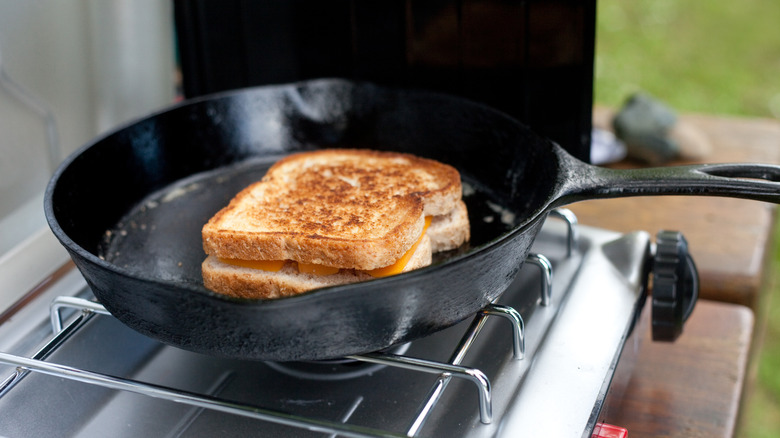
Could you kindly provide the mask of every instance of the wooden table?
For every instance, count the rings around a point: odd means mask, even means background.
[[[686,236],[699,270],[701,285],[700,300],[681,337],[674,344],[651,342],[649,323],[650,308],[645,308],[639,334],[643,337],[636,363],[630,371],[622,401],[605,407],[606,422],[628,428],[630,437],[732,437],[738,424],[742,396],[751,381],[750,360],[755,336],[765,316],[762,311],[764,268],[774,240],[775,206],[760,202],[723,198],[685,197],[651,197],[589,201],[569,206],[581,223],[624,232],[641,229],[653,233],[661,229],[679,230]],[[707,162],[747,162],[780,163],[780,125],[777,121],[694,115],[685,115],[680,118],[703,131],[712,141],[714,152]],[[598,107],[594,113],[594,126],[607,126],[611,112]],[[631,167],[637,164],[621,163],[615,167]],[[628,366],[621,363],[619,370]]]
[[[628,378],[621,401],[606,407],[604,422],[627,428],[630,438],[645,437],[732,437],[738,422],[741,400],[747,372],[754,319],[752,311],[745,306],[706,300],[698,303],[680,338],[674,343],[653,342],[650,337],[649,308],[644,308],[642,321],[638,327],[641,343],[635,363]]]

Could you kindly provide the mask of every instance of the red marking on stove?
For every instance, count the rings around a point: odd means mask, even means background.
[[[602,423],[598,423],[595,427],[591,438],[628,438],[628,433],[627,429],[618,426]]]

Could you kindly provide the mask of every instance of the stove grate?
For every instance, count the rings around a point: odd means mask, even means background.
[[[101,304],[87,299],[69,296],[55,297],[50,306],[50,317],[53,335],[49,341],[30,358],[1,352],[0,361],[17,367],[15,371],[0,383],[0,399],[32,371],[116,390],[120,390],[192,406],[314,431],[349,437],[416,437],[453,377],[464,379],[473,383],[478,391],[480,422],[487,424],[492,422],[492,395],[490,381],[484,372],[461,364],[489,317],[499,317],[511,323],[513,360],[522,360],[525,355],[525,338],[523,318],[513,307],[493,303],[478,312],[456,346],[447,362],[442,362],[386,352],[382,352],[348,356],[348,359],[438,375],[437,379],[424,399],[404,436],[388,431],[348,424],[350,411],[338,422],[316,419],[229,401],[207,395],[194,393],[145,382],[90,371],[46,361],[48,357],[91,319],[98,315],[111,315]],[[542,254],[529,254],[527,264],[537,266],[541,272],[539,305],[549,306],[552,292],[552,263]],[[567,225],[567,258],[576,246],[576,217],[567,210],[560,209],[553,212],[552,217],[563,219]],[[76,310],[76,314],[66,326],[63,320],[64,309]]]
[[[445,363],[390,353],[375,353],[347,356],[351,359],[422,372],[441,374],[412,424],[407,435],[396,435],[390,432],[302,417],[252,406],[239,404],[209,396],[187,392],[161,386],[84,370],[45,361],[48,356],[60,346],[93,316],[110,314],[98,303],[77,297],[59,297],[51,304],[51,318],[54,335],[49,342],[30,358],[0,352],[0,361],[17,366],[17,370],[0,384],[0,398],[32,371],[113,389],[131,392],[193,406],[302,428],[313,431],[335,433],[345,436],[415,436],[452,377],[462,378],[473,382],[479,390],[480,419],[485,423],[492,422],[492,411],[490,382],[486,375],[480,370],[459,365],[469,348],[476,339],[487,318],[491,316],[499,316],[511,321],[513,330],[513,351],[515,359],[522,360],[524,349],[523,321],[519,313],[510,307],[496,304],[489,305],[476,316],[456,348],[449,363]],[[64,327],[60,311],[66,308],[76,309],[80,314]]]

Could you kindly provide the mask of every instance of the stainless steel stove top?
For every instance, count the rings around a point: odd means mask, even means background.
[[[644,300],[650,239],[645,232],[622,234],[581,226],[565,210],[554,214],[569,221],[548,219],[533,248],[534,254],[503,298],[474,319],[390,351],[350,357],[341,362],[278,364],[213,358],[163,345],[131,330],[103,312],[75,269],[27,304],[0,327],[0,435],[20,437],[37,436],[405,436],[591,436],[621,353],[637,347],[627,340]],[[539,290],[539,294],[513,293],[528,288]]]

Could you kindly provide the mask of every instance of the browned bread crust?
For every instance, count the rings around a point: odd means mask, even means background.
[[[270,168],[264,180],[274,180],[292,191],[314,195],[319,195],[325,190],[341,195],[355,192],[370,193],[372,197],[381,198],[404,197],[410,194],[423,200],[425,216],[446,215],[462,197],[461,177],[455,168],[437,161],[402,153],[353,149],[325,149],[316,151],[294,154],[280,160]]]
[[[412,246],[422,232],[424,216],[445,214],[457,206],[461,196],[461,181],[457,170],[445,164],[407,154],[362,150],[330,149],[291,155],[274,164],[262,180],[244,189],[203,227],[203,245],[206,253],[225,258],[252,260],[289,260],[336,267],[369,270],[392,264]]]

